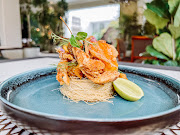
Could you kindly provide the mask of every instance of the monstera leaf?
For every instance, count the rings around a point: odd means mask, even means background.
[[[169,12],[172,13],[170,14],[174,16],[178,8],[180,1],[178,0],[168,0],[169,8]]]
[[[161,59],[169,60],[169,58],[163,54],[154,49],[153,46],[148,46],[147,45],[146,50],[150,55],[158,58]]]
[[[175,26],[170,24],[169,27],[168,27],[173,37],[176,39],[180,37],[180,27],[175,27]]]
[[[147,8],[151,10],[159,16],[163,18],[170,18],[170,14],[168,10],[169,10],[169,6],[167,0],[155,0],[150,3],[145,4],[147,5]]]
[[[179,27],[180,25],[180,3],[178,7],[178,8],[174,17],[174,25],[175,27]]]
[[[173,49],[172,40],[172,39],[171,35],[168,33],[163,33],[158,37],[156,37],[153,41],[153,46],[157,51],[161,52],[171,58],[174,58],[175,56],[174,57],[175,53]]]
[[[149,9],[146,9],[144,12],[144,14],[147,20],[157,28],[155,29],[162,29],[166,26],[169,21],[169,19],[166,19],[159,16],[155,13]]]

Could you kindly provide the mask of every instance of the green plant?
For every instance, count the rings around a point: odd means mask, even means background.
[[[41,50],[49,50],[49,52],[53,52],[53,47],[56,45],[50,40],[51,36],[49,33],[53,32],[52,31],[56,33],[60,36],[63,36],[64,32],[63,33],[63,28],[62,21],[60,21],[59,17],[62,16],[64,16],[66,11],[68,10],[68,5],[66,1],[64,0],[59,1],[56,3],[51,3],[46,0],[42,0],[38,1],[37,0],[33,0],[32,2],[34,6],[39,8],[40,10],[33,14],[35,16],[35,20],[37,20],[39,29],[40,29],[41,35],[41,36],[39,39],[39,41],[41,45]]]
[[[153,56],[157,58],[157,60],[147,60],[143,62],[146,63],[159,65],[174,66],[180,66],[180,1],[178,0],[153,0],[151,3],[147,3],[147,8],[144,12],[144,14],[147,20],[156,27],[156,32],[159,36],[155,38],[154,39],[152,45],[148,46],[147,45],[146,52],[151,56]]]
[[[23,18],[24,13],[27,16],[28,24],[29,38],[31,38],[36,44],[40,44],[41,49],[42,51],[47,50],[49,50],[49,52],[53,52],[52,48],[53,48],[54,45],[52,41],[50,40],[52,31],[56,33],[61,36],[63,36],[64,32],[63,31],[63,27],[62,23],[59,19],[60,16],[64,16],[66,11],[68,10],[68,5],[66,1],[64,0],[63,0],[56,2],[50,2],[47,0],[20,0],[20,4],[24,7],[24,5],[26,10],[21,10],[21,15],[23,20]],[[36,8],[34,9],[36,10],[32,11],[32,7]],[[31,19],[28,20],[28,17],[29,18]]]
[[[130,42],[131,44],[131,37],[134,35],[141,35],[141,30],[142,26],[138,24],[137,17],[137,13],[135,13],[131,16],[125,15],[122,14],[120,17],[119,22],[119,26],[121,27],[119,27],[121,39],[122,38],[125,40],[123,41],[128,41],[129,43],[128,49],[132,48],[131,47],[130,44],[131,46]]]
[[[143,27],[142,34],[142,35],[146,35],[152,37],[156,34],[156,30],[155,26],[150,23],[147,21],[146,21]]]

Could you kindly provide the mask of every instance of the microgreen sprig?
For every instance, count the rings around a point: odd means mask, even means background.
[[[54,42],[56,42],[58,40],[62,40],[62,43],[61,41],[60,46],[65,45],[63,44],[68,44],[70,41],[70,44],[74,47],[82,48],[81,47],[81,45],[79,41],[81,41],[79,40],[85,41],[89,44],[93,44],[94,46],[94,43],[92,43],[86,40],[88,34],[85,32],[78,32],[76,37],[73,35],[70,29],[61,16],[60,18],[65,24],[69,30],[71,34],[71,38],[69,40],[58,36],[56,34],[52,33],[51,36]]]
[[[56,42],[56,40],[62,40],[68,42],[69,42],[69,40],[58,36],[52,32],[51,35],[51,36],[53,40],[53,42]]]
[[[54,66],[58,68],[58,67],[63,68],[67,67],[66,66],[70,67],[77,66],[79,64],[76,62],[66,62],[60,65],[55,64],[51,64],[49,65]]]

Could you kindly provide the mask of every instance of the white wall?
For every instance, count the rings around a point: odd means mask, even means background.
[[[0,32],[1,46],[16,47],[22,47],[21,38],[22,40],[21,31],[21,26],[20,13],[19,0],[0,0]],[[5,57],[6,55],[9,57],[18,58],[22,57],[22,52],[21,50],[19,50],[14,51],[4,51],[3,54]]]

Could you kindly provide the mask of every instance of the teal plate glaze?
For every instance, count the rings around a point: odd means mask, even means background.
[[[100,102],[93,105],[81,101],[76,103],[63,97],[59,90],[60,86],[56,79],[55,68],[48,68],[40,69],[20,74],[9,79],[0,85],[2,105],[4,112],[16,121],[23,123],[28,127],[32,127],[35,125],[36,130],[39,129],[61,133],[61,132],[74,133],[86,133],[89,129],[83,128],[84,122],[89,123],[87,127],[95,126],[100,127],[95,133],[103,133],[107,130],[101,130],[107,128],[111,128],[114,133],[125,133],[123,134],[139,131],[135,128],[146,127],[143,126],[153,127],[153,129],[162,129],[163,127],[172,125],[179,121],[180,111],[180,101],[179,97],[180,93],[180,82],[170,77],[150,71],[143,71],[139,69],[126,66],[120,66],[119,69],[126,73],[129,80],[141,87],[144,92],[144,97],[135,102],[128,101],[123,99],[118,95],[111,99],[112,103],[106,102]],[[59,124],[64,125],[64,127],[58,128],[55,125]],[[50,121],[52,125],[47,127]],[[78,122],[82,126],[77,126]],[[76,121],[74,125],[71,123]],[[146,133],[150,131],[146,129]],[[94,133],[94,131],[90,131],[90,133]],[[66,124],[69,124],[68,129]],[[79,132],[74,129],[77,128]],[[55,122],[53,126],[52,122]],[[151,125],[157,125],[154,127]],[[133,125],[136,123],[135,127]]]
[[[144,97],[138,101],[132,102],[125,100],[118,96],[113,99],[109,99],[114,103],[102,102],[98,103],[94,105],[88,105],[82,101],[78,103],[72,102],[64,98],[63,97],[59,90],[60,85],[56,80],[56,76],[52,75],[46,76],[36,80],[30,82],[19,87],[14,91],[10,94],[9,101],[14,104],[20,107],[35,111],[41,112],[54,115],[59,115],[71,118],[71,119],[75,118],[87,119],[85,118],[92,119],[100,119],[113,120],[127,118],[134,118],[142,116],[145,116],[165,111],[175,107],[178,105],[178,97],[176,93],[172,91],[164,85],[154,80],[146,79],[137,75],[127,74],[128,79],[132,81],[138,85],[143,89],[144,93]]]

